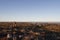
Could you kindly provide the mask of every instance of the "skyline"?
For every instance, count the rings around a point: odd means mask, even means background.
[[[16,21],[20,22],[24,21],[27,22],[25,21],[30,22],[60,22],[60,0],[0,0],[0,22],[5,21]]]

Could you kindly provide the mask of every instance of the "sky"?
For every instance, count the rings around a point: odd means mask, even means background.
[[[5,21],[11,21],[24,22],[60,22],[60,0],[0,0],[0,22]]]

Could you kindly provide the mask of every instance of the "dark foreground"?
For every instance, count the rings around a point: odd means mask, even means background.
[[[38,25],[25,27],[19,27],[15,25],[15,27],[8,27],[6,28],[0,27],[0,40],[60,40],[60,32],[51,31],[42,29],[43,25],[38,26],[40,25]]]
[[[37,28],[39,27],[37,25],[34,29],[27,27],[29,28],[24,28],[14,27],[13,29],[11,28],[6,29],[10,31],[5,32],[1,32],[0,30],[0,40],[60,40],[60,33],[58,32],[54,32],[41,29]]]

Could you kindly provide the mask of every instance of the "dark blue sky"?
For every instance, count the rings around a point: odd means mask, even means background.
[[[47,20],[47,22],[54,21],[60,21],[60,0],[0,0],[0,21],[37,21],[41,22],[42,21],[46,22]]]

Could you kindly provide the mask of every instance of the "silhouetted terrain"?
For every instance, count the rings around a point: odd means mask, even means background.
[[[41,26],[39,25],[43,25],[43,27],[41,27],[45,30],[53,31],[60,32],[60,23],[44,23],[40,22],[42,23],[37,22],[33,23],[35,22],[0,22],[0,27],[5,27],[3,28],[10,27],[15,27],[16,26],[21,27],[32,26],[32,27],[37,25]]]
[[[60,40],[60,23],[51,23],[45,22],[47,23],[39,22],[0,22],[0,40]]]

